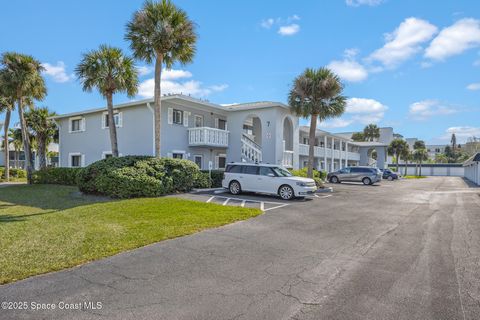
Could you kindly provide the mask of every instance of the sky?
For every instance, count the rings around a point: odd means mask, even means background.
[[[328,120],[318,127],[333,132],[359,131],[368,123],[391,127],[406,138],[416,137],[433,144],[448,143],[454,131],[460,143],[472,136],[480,137],[480,2],[473,0],[340,0],[256,1],[252,0],[210,1],[175,0],[175,4],[184,9],[195,23],[198,35],[197,52],[192,64],[178,65],[163,73],[162,88],[164,93],[184,93],[216,103],[225,104],[259,101],[276,101],[285,103],[294,78],[308,68],[329,67],[340,76],[344,84],[344,95],[348,97],[346,111],[342,117]],[[131,55],[128,42],[124,40],[125,26],[144,1],[85,0],[81,1],[27,0],[3,1],[0,23],[0,52],[15,51],[32,55],[44,64],[48,95],[45,100],[37,103],[61,114],[104,106],[105,102],[97,92],[83,92],[81,85],[73,73],[83,54],[104,44],[122,48],[126,54]],[[134,100],[153,96],[153,66],[138,61],[140,84],[138,94]],[[119,94],[114,97],[114,104],[133,100],[124,95]]]

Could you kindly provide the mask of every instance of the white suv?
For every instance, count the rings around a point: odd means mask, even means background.
[[[226,167],[222,184],[223,187],[229,190],[231,194],[237,195],[244,191],[272,194],[278,195],[285,200],[289,200],[295,197],[301,197],[306,195],[315,193],[317,189],[314,179],[293,176],[289,171],[280,166],[275,165],[263,164],[237,163],[230,163]]]

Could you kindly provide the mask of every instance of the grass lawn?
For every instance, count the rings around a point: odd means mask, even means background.
[[[422,179],[427,177],[425,176],[420,176],[410,175],[406,175],[408,176],[403,176],[403,178],[408,179]]]
[[[116,201],[109,199],[81,195],[76,187],[49,185],[23,185],[0,188],[0,285],[42,273],[63,269],[163,240],[191,234],[205,229],[219,226],[259,215],[261,210],[217,205],[174,198],[147,198]]]

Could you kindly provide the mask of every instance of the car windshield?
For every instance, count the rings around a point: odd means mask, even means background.
[[[272,167],[272,168],[277,175],[281,177],[291,177],[292,175],[289,171],[283,168],[279,167]]]

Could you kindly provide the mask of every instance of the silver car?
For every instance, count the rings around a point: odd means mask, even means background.
[[[327,180],[332,183],[339,183],[343,181],[360,182],[366,185],[370,185],[381,181],[382,177],[382,172],[378,168],[370,167],[365,167],[358,166],[354,167],[346,167],[338,171],[332,172],[327,175]]]

